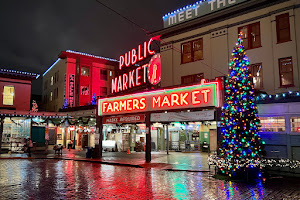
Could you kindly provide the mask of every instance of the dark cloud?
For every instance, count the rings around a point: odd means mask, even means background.
[[[28,0],[24,1],[16,0],[0,1],[0,62],[2,68],[11,68],[26,71],[34,72],[42,74],[56,59],[60,51],[69,49],[117,59],[119,55],[136,46],[148,38],[143,31],[124,19],[101,5],[94,0]],[[153,31],[162,29],[162,16],[167,13],[184,6],[195,2],[195,0],[153,0],[149,1],[133,0],[99,0],[149,31]],[[38,83],[39,87],[33,86],[34,90],[33,93],[38,93],[41,89],[40,83]]]

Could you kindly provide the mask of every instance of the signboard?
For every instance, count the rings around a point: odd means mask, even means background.
[[[126,71],[122,74],[112,79],[111,86],[111,90],[112,94],[126,91],[133,88],[143,85],[147,84],[147,72],[151,77],[156,86],[160,81],[160,54],[152,58],[150,64],[144,62],[142,65],[137,65],[136,63],[140,62],[149,57],[155,54],[155,51],[151,50],[151,45],[154,40],[159,40],[159,36],[154,38],[151,38],[148,42],[144,42],[143,45],[139,45],[138,48],[135,48],[120,56],[119,70]],[[133,66],[133,68],[129,70],[125,69],[130,67]],[[151,74],[148,73],[151,72]]]
[[[126,123],[130,123],[145,122],[145,116],[144,114],[140,114],[138,115],[128,115],[124,116],[108,117],[104,117],[103,120],[103,124],[111,124]]]
[[[151,122],[178,122],[191,121],[191,122],[195,121],[214,120],[214,110],[209,110],[207,111],[186,112],[181,112],[183,113],[177,112],[159,113],[152,113],[150,118]]]
[[[74,107],[74,96],[75,96],[74,94],[75,90],[74,92],[75,84],[75,76],[76,75],[72,74],[70,75],[69,76],[69,101],[70,107]]]
[[[181,8],[177,10],[167,14],[163,17],[164,24],[164,28],[167,28],[187,21],[200,17],[213,13],[238,4],[250,0],[209,0],[207,1],[199,1],[192,5],[189,5],[183,8]]]
[[[151,111],[162,111],[174,109],[184,109],[204,107],[220,107],[219,82],[212,82],[206,83],[202,82],[204,83],[191,86],[182,87],[171,89],[166,89],[134,94],[132,95],[127,95],[109,98],[98,99],[98,112],[100,116],[133,113]]]

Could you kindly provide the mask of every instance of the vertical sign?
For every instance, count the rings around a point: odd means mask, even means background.
[[[76,75],[73,74],[69,75],[69,101],[70,107],[73,107],[74,105],[74,94],[75,80],[75,76]]]

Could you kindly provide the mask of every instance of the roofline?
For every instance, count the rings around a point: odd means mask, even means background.
[[[8,73],[9,75],[16,76],[22,76],[26,77],[25,76],[29,77],[31,76],[34,80],[34,78],[37,79],[39,78],[40,74],[35,73],[27,72],[16,70],[8,69],[0,68],[0,73]]]
[[[43,73],[43,78],[57,63],[61,60],[59,57],[47,70]]]

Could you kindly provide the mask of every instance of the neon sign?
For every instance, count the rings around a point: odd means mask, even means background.
[[[151,71],[154,77],[153,79],[149,81],[152,85],[152,81],[157,85],[160,81],[160,54],[159,59],[155,57],[155,65],[149,64],[144,64],[140,66],[139,65],[135,66],[137,62],[139,62],[149,57],[150,56],[155,54],[155,51],[151,50],[151,45],[154,40],[159,40],[159,36],[155,37],[156,38],[151,38],[148,42],[144,42],[143,45],[139,45],[138,48],[135,48],[121,56],[120,55],[119,70],[123,70],[127,67],[134,66],[136,67],[134,69],[128,70],[122,74],[112,79],[111,86],[111,92],[116,93],[128,90],[129,89],[143,85],[147,83],[147,72]],[[150,67],[152,69],[147,69]]]
[[[143,112],[149,111],[153,111],[177,109],[186,109],[204,107],[220,107],[220,101],[219,82],[211,82],[209,83],[204,83],[196,85],[176,88],[172,89],[166,89],[149,92],[139,93],[132,95],[128,95],[110,98],[100,99],[98,101],[98,113],[100,116],[120,114]]]

